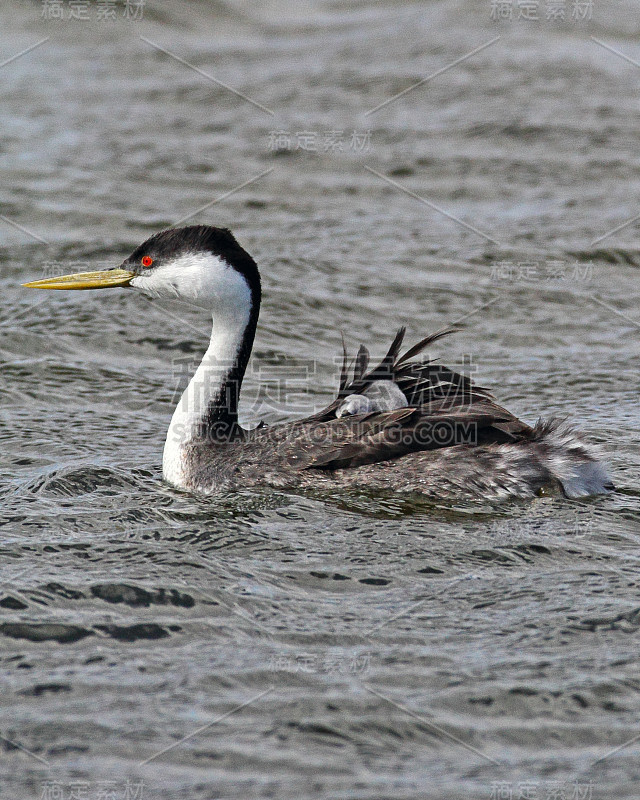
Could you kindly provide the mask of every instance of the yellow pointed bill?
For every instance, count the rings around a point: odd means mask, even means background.
[[[58,290],[82,290],[124,286],[128,286],[135,273],[131,271],[120,269],[109,269],[111,270],[98,271],[72,274],[32,281],[21,285],[30,288],[51,289]]]

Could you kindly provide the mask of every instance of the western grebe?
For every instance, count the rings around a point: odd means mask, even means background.
[[[204,494],[253,486],[332,489],[351,487],[419,493],[433,499],[531,497],[555,490],[573,498],[611,491],[613,487],[595,449],[565,421],[540,422],[531,427],[495,403],[490,391],[472,384],[469,378],[430,360],[414,360],[425,348],[455,329],[443,329],[400,354],[405,328],[400,329],[382,362],[371,370],[367,348],[361,346],[351,368],[344,353],[338,396],[323,411],[289,423],[243,429],[238,422],[238,403],[241,385],[254,340],[261,299],[261,282],[256,263],[228,230],[206,225],[163,230],[142,243],[118,268],[33,281],[24,286],[47,289],[89,289],[120,286],[139,290],[152,297],[184,301],[212,313],[213,329],[209,346],[172,416],[163,454],[163,477],[176,487]]]

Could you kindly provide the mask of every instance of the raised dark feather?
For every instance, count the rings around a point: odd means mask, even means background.
[[[296,466],[300,469],[318,468],[331,469],[358,466],[397,458],[410,453],[464,444],[471,445],[520,441],[531,434],[531,428],[496,403],[488,389],[474,386],[469,378],[431,360],[419,361],[411,360],[440,338],[455,332],[455,328],[444,329],[424,338],[400,355],[405,333],[404,326],[398,332],[381,362],[368,373],[369,351],[362,344],[350,367],[343,341],[343,359],[337,396],[325,409],[291,425],[289,444],[296,444]],[[373,381],[394,380],[410,402],[407,408],[336,418],[336,411],[346,395],[362,393]]]

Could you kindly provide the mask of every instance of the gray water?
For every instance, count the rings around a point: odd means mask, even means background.
[[[0,771],[6,800],[213,798],[637,798],[640,721],[640,572],[638,225],[640,180],[636,63],[640,57],[638,8],[631,2],[594,2],[591,19],[546,19],[548,3],[540,2],[536,19],[493,20],[490,0],[246,2],[147,2],[140,19],[127,19],[121,2],[113,21],[92,2],[86,19],[51,19],[48,3],[4,1],[0,13],[0,62],[39,45],[1,67],[1,470],[2,526]],[[175,397],[208,342],[208,319],[180,304],[152,303],[130,291],[40,293],[19,287],[27,279],[118,264],[147,235],[186,219],[230,227],[262,267],[265,299],[241,413],[246,424],[292,418],[327,402],[334,390],[341,329],[352,352],[362,340],[379,356],[404,322],[412,339],[464,318],[462,331],[430,354],[467,369],[521,417],[568,416],[602,446],[619,491],[584,502],[542,497],[530,503],[429,505],[414,498],[353,493],[325,497],[253,491],[210,500],[186,495],[163,485],[159,462]]]

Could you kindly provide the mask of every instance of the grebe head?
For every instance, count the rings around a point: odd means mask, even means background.
[[[35,288],[52,289],[92,289],[122,286],[137,289],[152,297],[182,301],[225,316],[256,311],[260,301],[260,278],[256,262],[239,244],[228,229],[199,225],[165,230],[154,235],[138,246],[119,268],[97,272],[79,273],[31,282],[23,285]]]
[[[238,243],[229,230],[210,226],[191,226],[183,228],[165,230],[151,237],[138,247],[122,264],[120,269],[134,273],[128,285],[153,297],[178,300],[216,312],[244,310],[259,301],[260,281],[258,270],[254,260]]]

